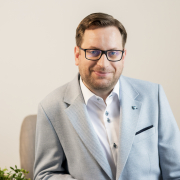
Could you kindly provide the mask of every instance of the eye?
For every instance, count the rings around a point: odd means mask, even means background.
[[[92,50],[91,53],[92,54],[94,55],[99,54],[99,51],[95,50]]]
[[[87,50],[87,54],[93,56],[99,56],[101,52],[102,51],[96,50]]]
[[[115,51],[110,51],[109,54],[109,56],[112,56],[117,54],[117,52]]]

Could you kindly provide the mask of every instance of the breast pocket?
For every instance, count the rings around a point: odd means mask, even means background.
[[[155,127],[154,126],[151,126],[144,128],[138,131],[138,133],[137,131],[135,136],[134,139],[134,143],[137,143],[144,140],[149,138],[150,137],[154,134],[155,134]]]

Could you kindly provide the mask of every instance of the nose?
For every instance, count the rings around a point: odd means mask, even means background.
[[[104,53],[98,61],[97,60],[97,65],[99,65],[99,66],[104,68],[110,65],[108,64],[110,63],[105,54]]]

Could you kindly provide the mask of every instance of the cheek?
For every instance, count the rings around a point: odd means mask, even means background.
[[[114,64],[113,68],[115,69],[115,74],[119,74],[118,75],[121,73],[124,66],[125,65],[121,62],[117,62],[117,64]]]
[[[89,71],[90,68],[90,65],[88,64],[89,63],[84,60],[81,60],[79,64],[79,71],[83,73],[84,74],[89,74],[90,69]]]
[[[91,61],[87,60],[83,60],[81,63],[81,69],[85,70],[83,71],[88,71],[85,73],[88,73],[93,69],[94,65],[95,64]]]

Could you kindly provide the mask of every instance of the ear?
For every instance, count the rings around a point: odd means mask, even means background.
[[[124,61],[127,53],[127,49],[124,49],[124,51],[122,59]]]
[[[79,47],[77,46],[75,46],[74,51],[75,61],[75,65],[78,66],[79,64],[79,54],[80,56],[79,51]]]
[[[121,60],[123,64],[123,68],[124,66],[124,64],[127,52],[127,49],[124,49],[124,51],[123,56]]]

